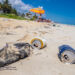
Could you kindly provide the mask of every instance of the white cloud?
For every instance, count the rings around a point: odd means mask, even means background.
[[[43,9],[43,6],[42,6],[37,7]]]
[[[23,0],[9,0],[9,2],[12,6],[13,8],[17,9],[18,12],[23,12],[27,11],[32,8],[32,6],[28,4],[26,4],[23,2],[21,1]],[[3,0],[0,0],[1,3]]]
[[[17,9],[17,11],[22,12],[28,11],[28,10],[32,8],[33,7],[28,4],[24,4],[26,3],[22,2],[22,0],[9,0],[9,1],[12,5],[13,7]]]

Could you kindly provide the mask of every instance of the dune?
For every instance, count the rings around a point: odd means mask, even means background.
[[[14,42],[19,41],[26,42],[31,43],[29,42],[33,39],[32,38],[36,37],[40,37],[46,39],[47,43],[47,47],[43,49],[39,50],[33,50],[33,52],[30,56],[30,57],[27,58],[19,61],[8,66],[1,68],[0,69],[0,75],[75,75],[75,65],[65,64],[61,62],[60,61],[58,58],[57,53],[58,55],[58,50],[59,46],[64,45],[64,44],[69,45],[75,49],[75,26],[61,24],[55,23],[42,23],[33,21],[21,20],[10,19],[0,18],[0,50],[6,43],[10,42]],[[55,24],[55,26],[52,25]]]

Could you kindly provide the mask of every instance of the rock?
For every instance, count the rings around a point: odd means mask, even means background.
[[[53,27],[57,26],[55,25],[57,24],[53,24]]]

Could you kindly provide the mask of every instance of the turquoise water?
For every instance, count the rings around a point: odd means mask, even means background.
[[[75,23],[70,23],[58,22],[58,23],[70,25],[75,25]]]

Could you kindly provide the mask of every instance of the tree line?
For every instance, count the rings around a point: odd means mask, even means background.
[[[14,8],[12,6],[9,2],[9,0],[3,0],[2,4],[1,2],[0,5],[0,10],[5,14],[14,14],[18,16],[25,17],[25,14],[28,18],[31,14],[32,15],[30,12],[24,13],[26,14],[18,12],[16,12],[18,11]],[[31,19],[34,20],[38,18],[34,13],[34,17],[33,15]]]
[[[4,11],[3,12],[3,13],[8,14],[13,14],[18,15],[18,13],[15,8],[12,8],[12,6],[9,2],[8,0],[4,0],[3,3],[0,3],[0,10]]]

